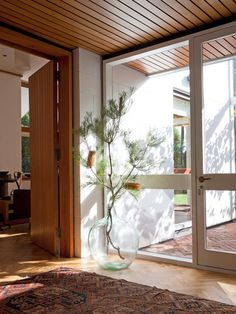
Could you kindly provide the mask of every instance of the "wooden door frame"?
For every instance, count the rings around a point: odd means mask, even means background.
[[[50,59],[58,59],[60,70],[60,88],[59,92],[60,96],[59,111],[60,118],[59,127],[59,139],[60,159],[59,200],[60,224],[61,231],[60,234],[60,256],[67,257],[74,257],[74,218],[73,195],[73,172],[72,149],[72,68],[72,53],[71,51],[36,38],[34,38],[17,31],[3,27],[1,27],[0,38],[0,43],[43,57]]]

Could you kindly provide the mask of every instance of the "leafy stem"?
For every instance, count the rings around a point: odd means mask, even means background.
[[[107,217],[108,221],[105,233],[106,237],[107,248],[107,252],[109,245],[115,250],[121,259],[124,259],[119,246],[114,243],[111,234],[114,222],[112,211],[115,203],[126,191],[128,181],[134,181],[140,172],[147,172],[158,164],[155,155],[152,151],[156,149],[164,139],[158,136],[157,130],[149,131],[145,140],[136,139],[138,140],[131,139],[131,132],[121,130],[121,119],[127,112],[132,102],[132,94],[134,90],[132,87],[129,92],[122,92],[119,96],[118,100],[110,99],[107,105],[103,107],[100,117],[94,118],[92,113],[86,113],[79,129],[75,132],[80,135],[81,140],[86,148],[85,152],[78,153],[79,159],[83,165],[88,167],[92,174],[93,178],[89,177],[88,185],[99,185],[107,189],[109,199],[107,211]],[[129,167],[119,176],[120,163],[116,166],[113,149],[115,142],[118,138],[122,139],[124,148],[128,154],[128,158],[125,162]],[[86,157],[92,149],[89,144],[92,135],[97,144],[96,155],[97,160],[95,166],[96,168],[86,165]],[[131,194],[135,197],[134,193]]]

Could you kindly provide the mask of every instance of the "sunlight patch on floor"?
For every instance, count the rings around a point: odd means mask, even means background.
[[[26,232],[22,233],[12,234],[6,233],[0,234],[0,239],[3,238],[15,237],[23,235],[27,235],[29,233],[24,233]]]
[[[231,301],[236,305],[236,284],[230,284],[222,282],[218,282],[218,284],[222,289]]]

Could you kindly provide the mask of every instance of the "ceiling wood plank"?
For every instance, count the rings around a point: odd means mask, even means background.
[[[207,13],[213,20],[220,19],[223,15],[224,14],[220,13],[215,9],[217,7],[214,5],[212,6],[206,1],[192,0],[193,3],[204,12],[208,12]],[[215,3],[217,2],[216,0]]]
[[[183,62],[188,64],[189,62],[189,57],[182,53],[177,49],[172,49],[174,50],[170,50],[170,53],[182,60]]]
[[[227,41],[227,38],[221,38],[223,39],[218,39],[217,42],[219,43],[229,51],[229,54],[233,54],[236,53],[236,45],[234,46],[230,44],[231,43]]]
[[[86,23],[85,19],[81,19],[79,18],[74,14],[70,12],[66,11],[66,14],[64,11],[60,11],[57,6],[56,6],[49,2],[43,2],[44,4],[43,6],[41,0],[35,0],[30,2],[27,0],[17,0],[20,2],[24,3],[29,7],[31,7],[35,9],[38,13],[39,14],[40,13],[43,18],[47,16],[52,19],[54,19],[56,23],[63,27],[68,28],[70,24],[71,25],[70,29],[72,29],[80,31],[81,29],[87,32],[87,33],[91,33],[91,29],[93,29],[97,32],[94,34],[93,32],[94,38],[95,39],[96,39],[96,33],[97,34],[98,37],[101,30],[100,27],[95,25],[91,23],[87,20],[87,24],[86,26],[82,24],[82,22]],[[105,31],[106,35],[110,34],[109,31]],[[31,10],[33,9],[28,9]]]
[[[46,15],[43,17],[39,15],[39,11],[24,4],[19,2],[18,0],[17,5],[14,0],[9,0],[3,4],[2,8],[6,7],[16,14],[16,18],[23,16],[25,20],[30,19],[32,20],[28,24],[33,23],[38,29],[40,24],[40,28],[46,26],[48,31],[57,32],[64,38],[64,37],[71,38],[70,36],[72,36],[71,41],[75,43],[73,47],[77,47],[76,43],[77,39],[87,39],[90,35],[82,31],[80,33],[80,37],[77,32],[73,31],[73,27],[71,27],[71,30],[66,28],[65,25],[61,25],[63,26],[57,24],[54,18],[50,18],[50,16]],[[101,42],[102,44],[102,39]]]
[[[17,24],[21,23],[25,26],[25,30],[30,28],[35,31],[39,31],[39,27],[38,26],[41,22],[40,26],[41,32],[43,29],[46,34],[48,33],[51,34],[51,37],[56,34],[62,37],[64,42],[67,46],[69,42],[70,43],[74,43],[74,45],[70,47],[70,46],[67,47],[74,49],[76,48],[79,41],[77,37],[71,36],[66,35],[68,34],[63,34],[63,32],[61,28],[57,29],[56,25],[52,22],[48,21],[48,23],[44,24],[45,20],[39,17],[32,16],[32,18],[27,15],[27,11],[24,9],[19,8],[19,11],[13,11],[11,8],[2,6],[1,11],[4,12],[4,16],[8,17],[12,16],[13,17],[17,20]],[[68,43],[66,40],[68,37]],[[49,27],[50,25],[50,29],[49,31]]]
[[[219,12],[220,12],[221,15],[227,17],[231,15],[231,13],[229,9],[223,4],[219,1],[211,0],[206,0],[212,7]]]
[[[136,70],[139,69],[139,71],[143,73],[144,74],[154,73],[153,72],[153,68],[148,66],[148,65],[138,60],[137,61],[133,61],[128,63],[127,65],[132,67],[132,68]]]
[[[216,55],[212,53],[212,51],[211,47],[208,47],[208,48],[204,45],[202,49],[202,54],[204,62],[205,61],[209,60],[213,60],[214,59],[218,57]]]
[[[42,32],[44,33],[39,32],[38,29],[35,32],[33,25],[29,25],[32,27],[28,27],[28,23],[23,20],[22,22],[20,18],[19,20],[17,17],[17,22],[12,23],[12,18],[14,15],[14,13],[11,15],[7,13],[5,13],[3,18],[0,15],[0,21],[8,24],[11,25],[18,27],[21,25],[23,25],[25,30],[30,33],[34,35],[42,36],[49,41],[53,42],[57,44],[61,44],[65,47],[72,50],[76,46],[73,46],[67,42],[62,40],[62,38],[61,37],[58,41],[56,34],[54,37],[50,31],[49,36],[47,35],[48,33],[46,32]]]
[[[182,67],[180,66],[187,66],[185,65],[189,63],[187,61],[187,63],[183,60],[175,55],[172,54],[172,50],[168,51],[164,51],[162,54],[164,58],[168,60],[176,66],[178,67],[178,66]]]
[[[175,20],[188,29],[190,29],[195,26],[202,22],[199,18],[186,9],[176,1],[175,0],[171,0],[171,2],[168,0],[149,0],[152,4],[158,8],[160,8],[166,13],[170,16],[172,16]]]
[[[74,48],[78,47],[78,44],[81,40],[95,45],[95,47],[100,47],[105,53],[119,49],[123,47],[124,50],[127,46],[119,43],[115,40],[112,39],[104,41],[107,37],[105,36],[100,37],[97,32],[88,33],[85,27],[85,31],[83,28],[78,31],[75,31],[75,28],[69,24],[61,26],[57,24],[55,19],[50,17],[49,15],[44,15],[44,17],[37,15],[39,11],[32,8],[31,11],[28,11],[28,7],[23,3],[18,3],[19,7],[17,7],[16,13],[18,14],[17,18],[23,16],[25,20],[31,18],[30,24],[33,23],[37,27],[40,23],[40,28],[46,27],[47,31],[49,26],[51,31],[56,32],[65,38],[70,38],[71,41],[74,42]],[[8,1],[14,4],[14,0],[6,0]],[[12,11],[15,6],[11,7]]]
[[[122,33],[94,18],[77,9],[63,1],[53,0],[48,0],[47,7],[48,7],[63,15],[68,16],[68,18],[79,21],[79,25],[76,29],[74,25],[68,24],[68,26],[72,31],[77,32],[79,36],[83,30],[89,33],[95,37],[101,38],[104,42],[107,41],[118,46],[122,47],[122,46],[127,48],[131,44],[138,44],[139,42],[126,35]]]
[[[165,56],[161,53],[159,54],[152,55],[152,58],[156,60],[162,64],[163,68],[165,65],[166,69],[169,69],[175,67],[175,64],[174,64],[172,59],[171,59],[166,56]]]
[[[229,36],[231,37],[226,37],[225,40],[229,43],[230,43],[231,46],[235,48],[236,46],[236,38],[233,36]]]
[[[125,33],[126,33],[135,38],[142,38],[142,41],[147,41],[154,40],[156,37],[151,34],[147,29],[143,30],[137,20],[130,18],[125,14],[114,7],[108,3],[102,0],[97,0],[94,3],[93,0],[88,1],[84,0],[77,0],[76,2],[82,6],[83,11],[93,16],[95,15],[99,17],[99,19],[104,20],[109,24]]]
[[[236,11],[236,4],[235,0],[223,0],[223,1],[221,0],[222,4],[227,7],[227,9],[231,11],[231,13],[234,13],[235,15]]]
[[[108,47],[102,43],[97,42],[87,36],[88,37],[71,37],[70,35],[66,34],[59,27],[59,31],[53,27],[57,27],[56,24],[49,21],[46,22],[45,18],[43,19],[40,17],[31,14],[27,14],[25,8],[20,9],[19,7],[17,11],[13,11],[10,3],[5,4],[3,5],[8,7],[2,7],[2,11],[3,11],[7,14],[5,10],[9,9],[8,14],[14,15],[18,22],[18,25],[20,20],[26,31],[29,27],[28,28],[29,24],[33,30],[33,33],[38,32],[42,37],[44,33],[47,35],[51,33],[51,41],[53,37],[54,38],[58,39],[62,38],[64,45],[69,48],[69,43],[72,43],[73,45],[71,48],[75,49],[79,44],[85,44],[92,45],[90,49],[98,47],[101,52],[105,53],[113,51],[113,47]],[[8,0],[11,1],[13,0]],[[40,29],[39,27],[40,24]]]
[[[178,1],[182,6],[188,10],[193,14],[203,21],[203,22],[208,23],[212,22],[213,20],[207,13],[202,10],[192,2],[189,0],[178,0]]]
[[[185,56],[189,59],[189,47],[187,46],[183,47],[180,47],[176,48],[176,51],[180,52],[181,54]]]
[[[37,31],[36,33],[32,28],[29,28],[25,27],[24,29],[28,32],[34,35],[34,34],[38,36],[42,35],[43,38],[47,39],[47,40],[56,44],[60,45],[64,42],[60,39],[60,41],[56,40],[55,38],[49,37],[46,36],[45,33],[41,34]],[[81,40],[79,44],[81,48],[84,48],[93,51],[95,51],[95,48],[98,54],[104,54],[104,49],[97,48],[92,45],[91,46],[87,43],[84,44]],[[7,19],[0,16],[0,21],[7,23],[10,25],[11,25],[12,21]],[[66,45],[64,45],[65,48],[69,48],[71,50],[75,48],[66,47]],[[14,26],[18,26],[18,25],[15,21]],[[20,25],[22,25],[22,24],[18,24]]]
[[[170,35],[172,30],[173,33],[173,27],[171,31],[168,30],[162,25],[158,24],[162,21],[157,17],[156,16],[153,20],[153,15],[151,15],[149,11],[144,11],[145,9],[139,5],[140,4],[131,0],[124,0],[126,1],[119,0],[114,2],[113,0],[106,0],[107,3],[109,3],[121,11],[126,13],[129,17],[134,18],[138,21],[140,22],[140,27],[146,29],[146,26],[149,33],[151,29],[153,35],[156,36],[166,36]]]
[[[203,44],[204,49],[207,49],[209,51],[214,55],[215,55],[216,58],[221,58],[225,55],[224,54],[220,52],[220,49],[218,44],[216,49],[216,47],[213,47],[217,45],[214,44],[214,42],[207,42]]]
[[[139,4],[141,12],[145,12],[145,15],[149,13],[150,18],[157,21],[157,23],[158,23],[166,29],[171,32],[178,31],[185,31],[187,28],[183,25],[177,21],[170,15],[166,14],[166,13],[155,6],[147,0],[132,0],[136,3]],[[123,4],[126,0],[122,0]]]
[[[154,68],[152,69],[156,71],[161,71],[169,68],[166,67],[166,68],[162,66],[163,65],[159,63],[161,62],[157,62],[154,58],[153,60],[152,56],[148,56],[150,57],[146,57],[138,60],[138,61],[150,66],[150,67]]]
[[[231,51],[227,50],[226,46],[223,46],[223,42],[220,42],[220,40],[215,40],[217,41],[212,41],[208,43],[212,46],[222,54],[222,56],[226,56],[230,54],[230,52]]]

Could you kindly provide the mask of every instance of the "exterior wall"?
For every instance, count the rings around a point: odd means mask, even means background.
[[[204,66],[203,79],[204,101],[203,121],[204,125],[203,132],[204,145],[203,162],[204,173],[235,173],[235,144],[234,109],[232,101],[233,93],[233,76],[232,61],[223,61]],[[206,208],[207,226],[215,225],[235,218],[235,192],[225,191],[208,191],[206,195]]]
[[[164,158],[163,163],[158,168],[153,170],[150,174],[173,174],[173,86],[169,79],[168,75],[153,78],[149,78],[136,71],[124,66],[116,66],[108,69],[107,77],[112,78],[112,86],[108,87],[110,92],[114,98],[123,90],[127,90],[131,86],[135,87],[136,91],[134,94],[134,103],[125,118],[123,127],[131,130],[133,137],[142,138],[150,128],[158,129],[161,135],[165,135],[165,141],[156,152],[159,156]],[[116,208],[117,214],[135,224],[140,235],[140,247],[166,240],[172,238],[174,234],[174,213],[173,202],[174,190],[159,190],[143,189],[138,201],[134,200],[128,193],[117,203]],[[119,160],[123,154],[119,153]]]
[[[100,113],[101,105],[101,57],[95,54],[80,48],[74,51],[74,120],[74,127],[78,128],[83,118],[85,113],[92,111],[96,115]],[[88,233],[91,227],[96,220],[96,219],[101,217],[103,213],[103,192],[97,188],[82,188],[81,186],[85,181],[85,170],[77,164],[75,164],[75,173],[74,171],[75,179],[75,220],[75,256],[87,256],[89,253],[87,245]],[[81,249],[79,243],[79,239],[81,239]],[[76,140],[78,145],[78,137]]]
[[[10,174],[16,171],[21,171],[21,85],[20,78],[21,77],[1,72],[0,73],[0,137],[0,170],[9,170]],[[9,190],[16,187],[15,186],[9,187]]]

